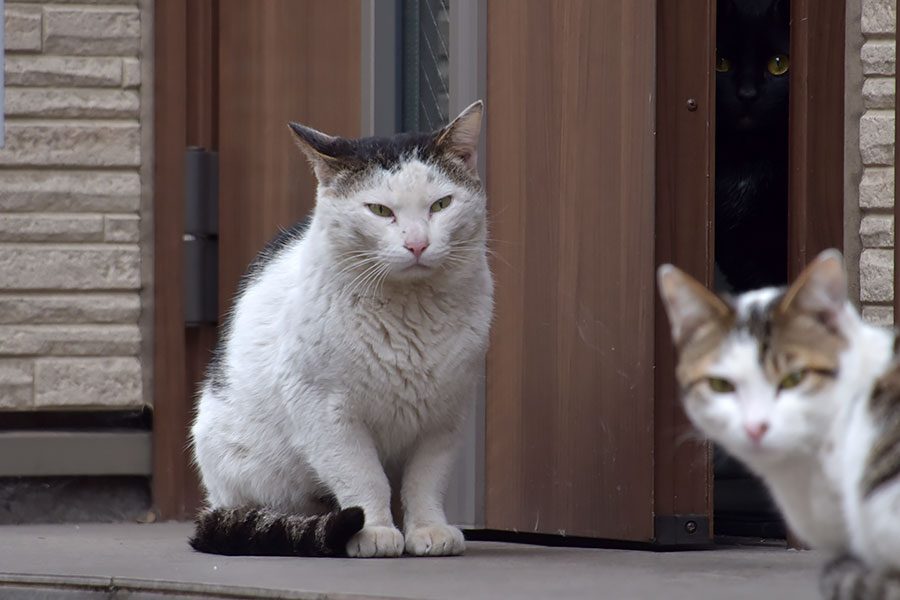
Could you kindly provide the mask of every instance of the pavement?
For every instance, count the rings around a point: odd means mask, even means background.
[[[441,600],[533,599],[698,600],[818,599],[817,574],[824,557],[820,553],[772,547],[725,547],[708,550],[669,552],[551,547],[493,542],[469,542],[465,555],[459,557],[378,559],[358,559],[267,557],[225,557],[194,552],[185,542],[192,527],[184,523],[0,526],[0,599],[5,600],[121,600],[226,599],[355,600],[378,599]]]

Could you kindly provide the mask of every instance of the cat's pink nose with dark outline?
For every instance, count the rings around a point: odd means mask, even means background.
[[[745,424],[744,428],[747,434],[753,441],[758,443],[769,429],[769,424],[764,422],[763,423],[749,424]]]
[[[429,245],[428,241],[423,241],[421,242],[413,242],[405,243],[404,247],[414,254],[417,260],[420,258],[422,254]]]

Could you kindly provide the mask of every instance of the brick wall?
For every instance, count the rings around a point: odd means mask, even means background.
[[[140,86],[141,14],[137,1],[117,0],[42,1],[7,0],[5,6],[6,146],[0,149],[0,410],[137,407],[143,405],[140,328],[141,250],[140,246],[141,164]]]
[[[862,217],[860,224],[860,240],[862,244],[860,259],[860,298],[864,318],[885,325],[893,323],[893,261],[894,223],[892,214],[894,199],[894,109],[896,53],[896,0],[862,0],[862,32],[865,39],[861,52],[864,79],[862,93],[865,111],[859,125],[860,153],[863,165],[863,173],[859,188],[859,201]]]

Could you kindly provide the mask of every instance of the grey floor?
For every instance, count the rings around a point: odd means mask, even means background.
[[[816,552],[754,547],[663,553],[617,550],[558,548],[488,542],[470,542],[465,556],[448,558],[352,559],[325,559],[226,557],[198,554],[185,543],[191,526],[181,523],[146,524],[29,525],[0,527],[0,598],[55,600],[106,598],[141,600],[184,598],[275,598],[347,600],[369,598],[398,598],[424,600],[465,599],[558,599],[593,598],[675,600],[736,599],[771,599],[812,600],[818,598],[816,579],[822,556]]]

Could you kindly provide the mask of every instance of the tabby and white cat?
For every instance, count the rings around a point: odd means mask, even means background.
[[[763,478],[793,531],[810,545],[836,552],[849,552],[866,566],[855,571],[853,589],[867,584],[860,573],[883,584],[896,576],[885,577],[884,570],[900,568],[900,366],[893,365],[895,336],[889,331],[865,324],[847,299],[845,272],[838,251],[823,252],[789,288],[767,288],[742,294],[733,299],[719,298],[672,265],[661,266],[657,276],[679,355],[677,373],[686,412],[695,425]],[[851,559],[831,563],[851,574]],[[829,594],[849,584],[834,577]],[[877,595],[852,596],[836,595],[832,597],[881,598]]]
[[[483,108],[480,100],[463,111],[450,125],[433,133],[399,134],[390,138],[341,139],[295,124],[290,124],[319,181],[316,206],[310,222],[282,233],[263,250],[244,277],[201,396],[192,432],[195,455],[211,507],[200,515],[192,546],[203,551],[232,554],[347,554],[351,556],[450,555],[464,552],[462,531],[447,524],[443,509],[444,493],[486,351],[493,304],[492,281],[486,257],[486,199],[475,165]],[[392,516],[392,493],[400,508]]]

